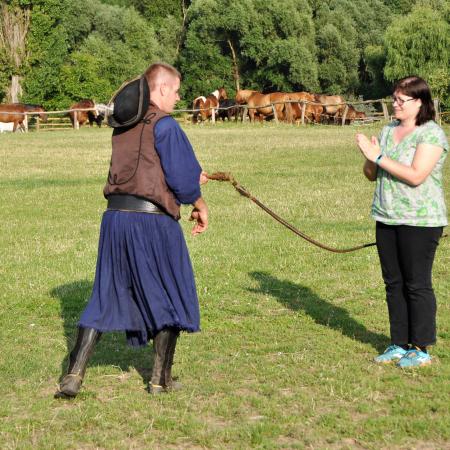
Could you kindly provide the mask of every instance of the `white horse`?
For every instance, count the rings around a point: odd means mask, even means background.
[[[13,132],[14,124],[14,122],[0,122],[0,133],[7,132]],[[24,132],[24,130],[20,127],[18,127],[18,130],[22,132]]]
[[[104,104],[100,104],[96,103],[95,108],[97,115],[96,123],[100,126],[101,122],[105,120],[107,121],[108,117],[113,114],[114,110],[114,105],[113,103],[108,105]]]

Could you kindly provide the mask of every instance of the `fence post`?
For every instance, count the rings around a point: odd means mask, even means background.
[[[211,119],[212,123],[215,123],[215,110],[216,109],[212,108],[211,115]]]
[[[75,130],[79,130],[78,113],[78,112],[76,109],[74,112],[74,128]]]
[[[389,121],[389,116],[387,107],[386,103],[384,99],[381,100],[382,106],[382,108],[385,120]]]
[[[38,114],[36,117],[36,131],[40,131],[40,117]]]
[[[28,114],[24,114],[24,118],[23,123],[25,132],[28,132]]]
[[[272,106],[274,117],[275,122],[278,124],[278,119],[275,106],[272,102]]]
[[[305,116],[306,108],[306,104],[303,100],[301,103],[301,124],[304,125],[305,125]]]
[[[348,104],[346,104],[344,110],[342,118],[342,126],[346,125],[345,124],[346,119],[348,111],[349,107],[348,109]]]
[[[244,107],[241,119],[241,122],[244,122],[244,119],[245,121],[248,115],[248,107],[246,104],[245,107]]]
[[[433,99],[434,106],[436,113],[436,122],[440,125],[442,125],[441,122],[440,106],[440,103],[438,98],[434,98],[436,99]]]

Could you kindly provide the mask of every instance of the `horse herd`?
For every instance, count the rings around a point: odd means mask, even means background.
[[[348,124],[355,120],[364,120],[366,117],[364,112],[357,111],[352,105],[346,104],[345,100],[339,95],[332,96],[302,92],[293,92],[289,93],[275,92],[266,94],[253,90],[238,90],[234,99],[229,99],[226,90],[222,87],[209,95],[195,98],[193,102],[193,114],[192,119],[194,123],[211,119],[213,115],[222,120],[243,120],[246,113],[251,122],[273,119],[290,123],[341,123],[345,114],[345,123]],[[47,122],[48,117],[42,106],[22,103],[0,104],[0,131],[26,131],[28,115],[38,115],[43,122]],[[95,123],[99,128],[108,112],[108,107],[103,104],[96,104],[93,100],[85,99],[71,105],[66,114],[70,119],[73,128],[87,124],[91,126]]]
[[[193,122],[196,123],[200,120],[205,121],[211,118],[214,110],[215,116],[222,119],[244,120],[244,116],[247,112],[251,122],[275,119],[279,121],[284,121],[290,123],[306,122],[313,123],[337,123],[342,120],[345,113],[345,123],[349,124],[355,120],[364,120],[366,117],[364,112],[358,111],[351,105],[347,104],[342,96],[336,95],[332,96],[302,92],[294,92],[288,93],[276,92],[264,94],[254,90],[238,90],[234,100],[228,98],[224,88],[220,88],[206,97],[200,96],[193,100]]]
[[[37,105],[21,103],[12,103],[10,104],[0,104],[0,132],[7,131],[26,131],[27,127],[28,116],[33,116],[37,115],[43,122],[47,122],[49,116],[41,105]],[[99,128],[105,116],[106,105],[100,104],[95,104],[94,100],[85,99],[71,105],[69,111],[64,115],[69,116],[73,129],[77,126],[81,126],[88,123],[91,127],[95,122]]]

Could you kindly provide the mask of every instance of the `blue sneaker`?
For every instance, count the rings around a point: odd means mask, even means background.
[[[391,345],[386,349],[384,353],[374,358],[375,363],[383,363],[381,364],[389,363],[393,362],[395,360],[399,360],[404,357],[407,352],[408,351],[398,345],[392,344],[394,345]]]
[[[431,356],[427,353],[415,348],[408,351],[406,353],[399,361],[396,365],[402,368],[417,367],[423,366],[431,364]]]

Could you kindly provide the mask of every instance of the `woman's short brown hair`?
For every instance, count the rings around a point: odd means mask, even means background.
[[[435,120],[436,113],[429,86],[424,79],[416,76],[409,76],[397,81],[394,86],[394,92],[398,91],[415,99],[420,99],[422,103],[416,118],[416,125],[419,126],[430,120]]]

